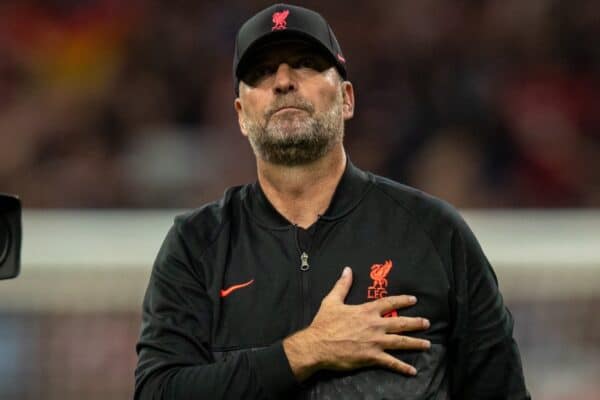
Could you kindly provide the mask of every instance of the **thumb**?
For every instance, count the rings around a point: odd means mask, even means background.
[[[328,296],[343,303],[351,287],[352,283],[352,270],[349,266],[345,266],[340,277],[330,292]]]

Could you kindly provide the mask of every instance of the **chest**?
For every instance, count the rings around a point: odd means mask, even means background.
[[[308,241],[294,229],[269,230],[253,225],[228,233],[228,239],[216,250],[211,267],[213,274],[211,293],[214,306],[212,333],[216,347],[257,347],[270,344],[310,324],[322,301],[339,277],[345,265],[353,269],[353,283],[346,299],[346,304],[359,304],[388,296],[404,294],[417,296],[418,304],[409,308],[396,310],[398,315],[427,317],[432,323],[432,328],[418,335],[436,342],[443,342],[450,323],[448,295],[450,287],[446,272],[429,238],[419,227],[409,223],[399,225],[383,220],[370,220],[368,224],[349,218],[336,222],[324,223],[316,228]]]

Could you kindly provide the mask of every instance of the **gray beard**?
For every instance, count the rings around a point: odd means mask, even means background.
[[[256,156],[272,164],[288,166],[294,166],[308,164],[321,158],[329,152],[335,145],[343,140],[342,102],[340,98],[329,111],[318,113],[312,112],[312,106],[306,105],[308,115],[303,112],[295,112],[291,115],[273,115],[263,124],[248,118],[244,120],[250,142]]]

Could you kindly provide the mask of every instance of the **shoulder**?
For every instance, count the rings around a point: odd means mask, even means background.
[[[418,189],[375,174],[370,174],[374,183],[374,192],[380,196],[385,196],[401,208],[426,230],[437,229],[442,228],[452,230],[463,227],[465,223],[458,210],[451,204],[446,201]]]
[[[197,208],[176,216],[174,222],[173,228],[184,241],[192,241],[196,244],[200,245],[200,248],[206,248],[216,240],[224,227],[228,225],[237,212],[246,193],[249,185],[229,187],[220,199],[205,204]]]

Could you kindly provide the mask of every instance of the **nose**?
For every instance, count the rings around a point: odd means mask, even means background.
[[[289,92],[295,91],[297,88],[297,83],[295,79],[295,75],[293,69],[289,65],[285,63],[280,63],[275,74],[275,81],[273,89],[276,94],[285,94]]]

